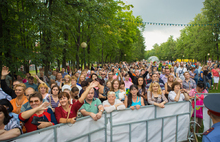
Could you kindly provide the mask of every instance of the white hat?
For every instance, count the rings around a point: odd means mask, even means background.
[[[70,90],[71,92],[71,88],[70,85],[64,85],[62,88],[62,92],[66,89]]]

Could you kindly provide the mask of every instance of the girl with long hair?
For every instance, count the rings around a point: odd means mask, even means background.
[[[135,85],[131,85],[130,88],[130,92],[126,98],[125,99],[124,103],[126,108],[132,108],[130,109],[134,110],[136,106],[136,109],[140,109],[141,106],[145,106],[143,96],[142,98],[138,91],[138,87]]]

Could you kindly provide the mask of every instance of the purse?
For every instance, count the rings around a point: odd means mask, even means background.
[[[34,116],[32,122],[31,123],[38,126],[39,125],[41,124],[37,122],[40,121],[45,122],[49,122],[49,121],[40,117]]]

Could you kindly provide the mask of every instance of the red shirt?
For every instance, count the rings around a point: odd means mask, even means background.
[[[84,103],[85,102],[81,103],[80,103],[78,99],[74,104],[71,104],[71,110],[69,116],[69,118],[72,118],[77,116],[77,112],[81,107]],[[55,116],[58,123],[59,123],[60,118],[67,118],[68,112],[65,111],[62,107],[63,106],[58,106],[60,107],[56,107],[55,110]]]
[[[33,119],[34,116],[40,117],[49,121],[50,123],[51,121],[53,125],[57,124],[57,122],[54,115],[53,111],[49,108],[46,110],[41,114],[40,115],[34,114],[28,119],[25,119],[21,117],[21,115],[22,113],[19,114],[19,119],[23,122],[25,123],[25,127],[27,131],[27,132],[31,132],[37,130],[38,130],[37,125],[35,125],[31,123]]]
[[[219,77],[219,73],[214,69],[212,69],[213,75],[213,76],[218,77]]]

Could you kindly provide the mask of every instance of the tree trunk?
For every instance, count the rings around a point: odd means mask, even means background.
[[[90,39],[88,35],[87,37],[87,45],[88,45],[87,49],[87,53],[88,65],[88,69],[90,69]],[[89,26],[88,27],[89,29]]]
[[[35,63],[35,66],[36,76],[38,72],[37,68],[37,65]]]
[[[76,46],[77,46],[76,57],[77,67],[77,71],[79,68],[79,54],[80,40],[80,19],[78,22],[78,34]]]
[[[60,62],[58,58],[57,60],[57,64],[58,68],[57,66],[59,72],[60,70]]]
[[[66,44],[68,40],[68,35],[67,30],[68,32],[68,28],[66,25],[66,30],[64,34],[64,39],[66,43],[65,44],[65,45],[63,49],[63,57],[62,64],[62,68],[65,68],[66,70],[66,49],[68,45]]]
[[[0,39],[2,39],[3,35],[3,25],[4,21],[3,21],[2,17],[1,9],[0,11]],[[2,66],[2,60],[3,62],[2,56],[0,56],[0,67],[3,67]],[[0,46],[1,49],[3,49],[3,43],[1,43]],[[0,10],[1,8],[2,10],[2,5],[0,3]],[[1,51],[0,54],[0,55],[4,55],[3,54]],[[0,69],[1,71],[1,68]]]
[[[103,45],[104,46],[102,42],[102,68],[103,66],[103,47],[104,49]]]
[[[107,62],[107,58],[109,54],[107,54],[105,58],[105,64]]]
[[[219,57],[218,44],[218,34],[216,32],[216,44],[217,56],[217,60],[219,63]]]

